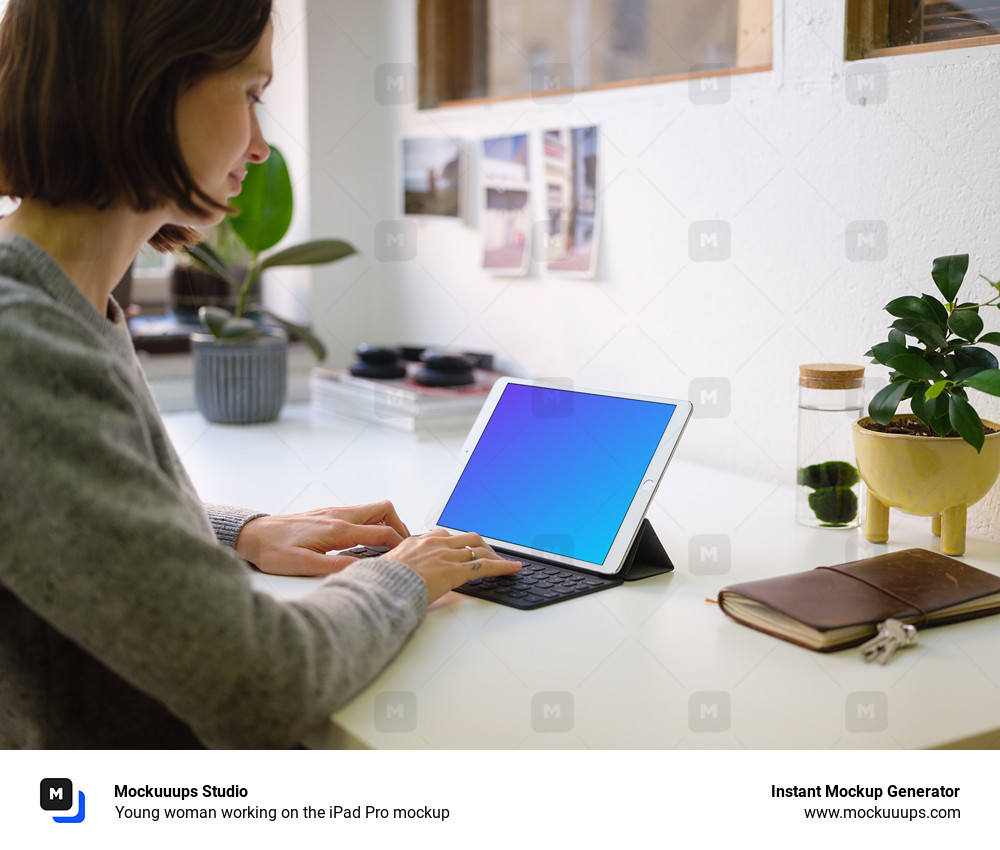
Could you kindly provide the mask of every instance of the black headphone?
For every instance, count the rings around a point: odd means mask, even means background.
[[[396,379],[406,377],[407,371],[405,365],[400,362],[400,354],[399,349],[362,344],[356,349],[356,354],[359,359],[351,365],[349,370],[351,374],[357,377],[376,379]]]
[[[474,383],[475,379],[473,369],[474,363],[471,358],[463,354],[451,354],[427,351],[422,356],[423,367],[415,374],[414,379],[419,384],[430,387],[447,387],[468,385]]]

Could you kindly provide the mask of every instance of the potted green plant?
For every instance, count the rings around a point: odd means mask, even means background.
[[[191,335],[191,349],[194,360],[195,394],[199,409],[209,421],[246,424],[274,420],[278,415],[286,397],[288,335],[292,334],[305,342],[321,362],[326,356],[324,345],[309,329],[290,322],[250,300],[264,271],[274,267],[327,264],[356,253],[355,247],[340,239],[318,239],[271,252],[289,230],[294,207],[291,179],[282,153],[272,146],[269,158],[263,163],[249,164],[241,193],[230,203],[238,211],[215,227],[223,232],[185,251],[191,260],[226,283],[236,295],[234,309],[230,310],[217,306],[202,306],[198,313],[205,332]],[[234,237],[243,248],[239,266],[231,263],[217,246]]]
[[[928,294],[902,296],[891,301],[884,308],[893,318],[887,341],[874,345],[865,355],[889,368],[889,383],[869,402],[869,416],[854,424],[854,443],[859,472],[868,488],[865,534],[871,542],[887,541],[889,508],[921,516],[933,516],[932,530],[941,535],[941,550],[949,555],[964,553],[966,509],[984,496],[1000,474],[1000,425],[980,418],[968,393],[972,389],[1000,397],[1000,370],[997,358],[984,345],[1000,345],[1000,333],[986,330],[981,311],[1000,306],[1000,283],[985,279],[996,292],[985,302],[960,302],[958,296],[969,266],[968,254],[935,258],[931,275],[941,297]],[[895,413],[903,400],[910,400],[911,414]]]
[[[199,311],[202,306],[220,306],[232,312],[236,309],[238,291],[216,274],[208,270],[187,252],[183,252],[178,255],[171,271],[170,288],[170,308],[179,321],[191,324],[199,322]],[[242,283],[245,278],[249,261],[247,249],[227,220],[222,225],[209,228],[204,233],[206,246],[218,255],[219,261],[232,271],[236,279]],[[250,301],[258,300],[260,295],[260,278],[249,296]]]

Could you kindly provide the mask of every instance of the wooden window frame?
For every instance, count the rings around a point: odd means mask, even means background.
[[[911,35],[908,31],[908,21],[912,19],[912,12],[922,10],[924,3],[920,0],[846,0],[845,45],[845,59],[849,61],[975,47],[1000,43],[1000,35],[994,35],[954,39],[916,44],[902,44],[890,47],[884,46],[894,41],[903,41]]]
[[[487,86],[486,45],[486,27],[483,23],[487,3],[473,0],[419,0],[417,8],[419,80],[419,109],[429,109],[476,105],[523,99],[534,96],[529,92],[507,95],[477,96],[473,93],[485,91]],[[761,32],[740,26],[737,37],[737,54],[753,57],[746,64],[717,70],[674,74],[601,83],[581,88],[562,90],[546,90],[545,97],[588,91],[597,91],[684,81],[709,76],[735,76],[772,70],[774,42],[772,0],[739,0],[741,11],[756,21],[765,11],[770,15],[767,28],[770,32],[765,61],[762,50],[753,46]],[[459,49],[473,41],[478,42],[477,51]],[[456,98],[453,93],[462,89],[470,94]]]

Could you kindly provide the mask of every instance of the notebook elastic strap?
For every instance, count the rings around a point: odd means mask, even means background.
[[[896,593],[857,575],[831,566],[820,566],[815,569],[820,569],[829,570],[861,582],[917,610],[921,615],[920,625],[923,626],[927,621],[927,612],[919,605],[901,596]]]

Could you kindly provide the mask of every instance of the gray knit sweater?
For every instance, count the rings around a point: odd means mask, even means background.
[[[149,393],[117,304],[108,317],[99,314],[48,254],[23,237],[0,237],[0,747],[291,747],[373,679],[416,627],[427,600],[424,582],[406,566],[386,558],[361,562],[322,583],[304,600],[284,603],[252,589],[247,565],[230,549],[242,525],[258,513],[215,507],[207,515],[169,441]]]

